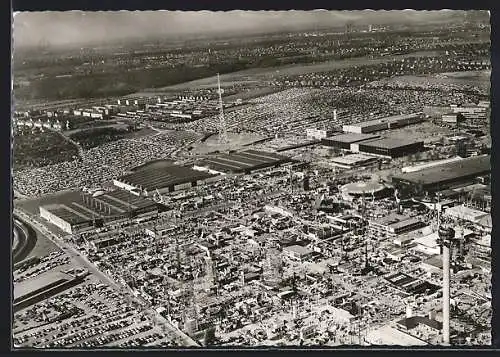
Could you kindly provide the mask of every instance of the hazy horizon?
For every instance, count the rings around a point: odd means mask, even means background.
[[[13,25],[14,48],[37,46],[42,42],[46,45],[55,46],[80,45],[118,41],[175,36],[203,34],[244,33],[252,34],[279,31],[309,30],[317,26],[323,28],[329,26],[333,27],[342,26],[349,22],[359,25],[436,23],[464,17],[465,10],[438,10],[434,11],[398,10],[387,11],[383,10],[331,11],[324,10],[304,11],[248,11],[236,10],[225,12],[199,11],[130,11],[88,12],[79,11],[57,12],[21,12],[14,14]]]

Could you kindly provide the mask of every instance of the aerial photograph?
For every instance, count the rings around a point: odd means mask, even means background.
[[[492,345],[491,235],[490,12],[485,10],[233,11],[52,11],[15,13],[12,20],[12,139],[11,349],[99,349],[269,348],[375,348],[383,346],[465,347]]]

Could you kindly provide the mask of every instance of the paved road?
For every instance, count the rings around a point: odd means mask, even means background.
[[[90,261],[76,249],[68,243],[63,241],[56,235],[48,230],[41,222],[21,211],[17,209],[14,209],[14,213],[35,227],[50,240],[63,251],[73,258],[77,262],[87,269],[91,273],[99,278],[103,282],[124,294],[125,298],[129,301],[143,307],[144,311],[163,327],[165,332],[175,336],[181,340],[187,346],[198,346],[198,344],[188,336],[171,324],[153,309],[148,306],[145,306],[144,301],[133,296],[130,289],[119,284],[110,277],[102,272]]]
[[[27,225],[16,218],[14,218],[14,233],[17,237],[18,240],[16,245],[13,247],[12,258],[14,264],[19,262],[23,260],[28,256],[35,246],[37,240],[36,233],[31,229]]]

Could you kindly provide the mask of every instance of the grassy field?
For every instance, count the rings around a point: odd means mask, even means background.
[[[28,256],[27,258],[31,257],[32,256],[42,257],[47,255],[53,252],[60,251],[60,249],[46,237],[41,233],[40,232],[35,230],[37,234],[37,241],[35,246]]]
[[[150,169],[160,169],[171,166],[173,165],[173,161],[170,160],[160,159],[159,160],[155,160],[133,168],[132,167],[131,171],[138,171]]]
[[[452,130],[448,128],[442,127],[435,125],[430,122],[423,122],[417,124],[391,130],[384,133],[384,136],[409,141],[415,140],[416,141],[424,141],[424,143],[430,143],[439,141],[443,136],[454,134]]]
[[[80,192],[76,191],[61,191],[61,192],[34,199],[24,200],[20,200],[16,202],[16,206],[17,206],[28,213],[32,215],[39,215],[39,207],[45,205],[50,205],[50,204],[70,202],[74,199],[78,199]]]
[[[142,128],[144,129],[139,129],[141,130],[131,132],[124,135],[124,138],[129,139],[136,138],[140,138],[156,134],[157,132],[156,130],[149,128]]]
[[[229,144],[219,144],[218,139],[218,135],[212,136],[202,143],[196,144],[193,149],[193,152],[201,154],[209,153],[217,151],[223,151],[239,149],[260,140],[264,139],[266,137],[252,133],[228,133]]]

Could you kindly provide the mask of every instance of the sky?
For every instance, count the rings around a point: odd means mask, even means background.
[[[110,42],[131,39],[145,39],[149,38],[200,34],[249,33],[284,30],[294,30],[311,29],[315,26],[344,26],[347,21],[356,24],[405,23],[410,24],[414,22],[438,22],[464,12],[451,10],[437,11],[416,11],[412,10],[392,11],[328,11],[324,10],[310,11],[239,11],[224,12],[198,11],[117,11],[85,12],[79,11],[57,12],[21,12],[14,15],[13,25],[14,47],[36,46],[42,42],[53,46],[87,44],[98,42]]]

